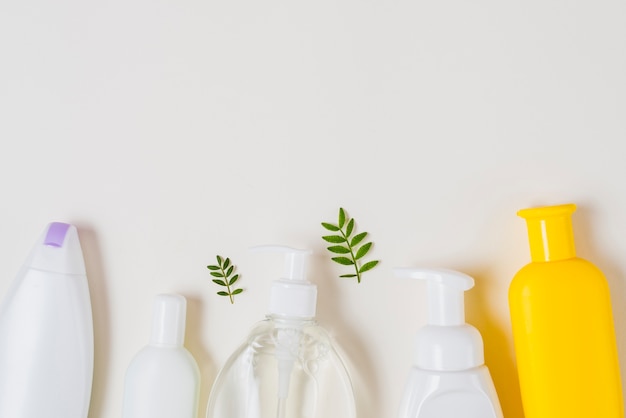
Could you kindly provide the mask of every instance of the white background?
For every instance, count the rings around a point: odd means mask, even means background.
[[[315,250],[310,278],[319,285],[318,321],[329,329],[350,358],[362,418],[394,417],[412,356],[413,335],[426,320],[425,285],[393,278],[392,266],[452,267],[475,276],[477,286],[467,294],[467,317],[484,335],[487,359],[507,418],[522,418],[506,297],[511,276],[529,260],[525,224],[514,213],[527,206],[573,202],[580,206],[574,217],[578,254],[596,263],[609,278],[622,364],[626,361],[626,194],[623,186],[626,128],[626,2],[615,0],[581,1],[535,0],[507,2],[492,0],[344,1],[158,0],[3,0],[0,4],[0,295],[4,295],[33,243],[50,220],[77,224],[88,268],[95,324],[96,362],[90,418],[114,418],[120,415],[124,373],[133,355],[148,341],[153,295],[173,291],[188,297],[187,346],[201,366],[203,382],[199,417],[203,415],[215,374],[255,321],[264,317],[270,281],[282,272],[281,256],[249,254],[247,247],[272,242]],[[342,205],[376,244],[370,256],[383,261],[359,283],[337,278],[350,270],[329,261],[320,221],[334,222]],[[229,256],[238,266],[244,291],[233,305],[218,295],[205,266],[218,254]]]

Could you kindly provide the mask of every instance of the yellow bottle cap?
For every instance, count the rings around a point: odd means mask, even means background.
[[[537,262],[553,261],[573,258],[576,256],[571,217],[576,208],[576,204],[566,204],[562,205],[523,209],[517,212],[518,215],[526,220],[532,261]]]

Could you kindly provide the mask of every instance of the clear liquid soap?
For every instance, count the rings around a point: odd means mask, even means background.
[[[327,418],[331,417],[352,418],[356,416],[353,389],[347,370],[335,347],[332,337],[315,321],[317,292],[317,287],[306,279],[306,262],[310,252],[281,246],[263,246],[256,249],[263,251],[278,251],[286,254],[285,273],[281,279],[275,280],[271,289],[269,312],[266,319],[256,324],[243,344],[233,353],[220,372],[212,389],[207,410],[207,418]]]

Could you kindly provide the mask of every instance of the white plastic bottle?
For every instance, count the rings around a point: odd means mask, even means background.
[[[502,412],[496,391],[488,370],[484,363],[483,341],[477,329],[465,322],[464,313],[464,291],[471,289],[475,283],[471,277],[455,271],[439,269],[420,269],[407,268],[395,270],[396,276],[428,280],[429,310],[428,325],[421,328],[417,333],[415,363],[410,372],[398,416],[400,418],[502,418]]]
[[[282,279],[275,281],[272,287],[267,318],[255,326],[244,343],[233,353],[220,372],[212,389],[207,410],[207,418],[352,418],[356,417],[353,389],[345,366],[338,354],[330,335],[315,322],[317,287],[306,279],[305,264],[309,251],[279,246],[256,247],[268,251],[280,251],[286,253],[285,273]]]
[[[70,224],[54,222],[48,226],[34,247],[7,294],[0,309],[0,418],[86,418],[89,410],[93,371],[93,326],[90,299],[83,256],[76,228]]]
[[[154,304],[152,331],[149,344],[137,353],[126,371],[122,418],[197,418],[200,375],[196,361],[183,345],[185,332],[186,312],[186,300],[183,296],[172,294],[161,294],[156,296]]]

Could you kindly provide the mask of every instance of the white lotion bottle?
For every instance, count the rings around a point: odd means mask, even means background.
[[[259,251],[277,251],[285,254],[285,272],[281,279],[275,280],[271,288],[269,312],[265,320],[255,325],[244,342],[230,357],[220,372],[212,388],[207,409],[207,418],[355,418],[356,412],[353,389],[347,370],[330,336],[315,320],[317,296],[317,287],[306,278],[306,261],[311,252],[282,246],[264,246],[254,248]]]
[[[183,296],[174,294],[161,294],[156,296],[154,301],[152,331],[149,344],[139,351],[129,365],[125,378],[122,418],[197,418],[200,376],[198,365],[190,353],[183,347],[186,318],[186,300]]]
[[[428,303],[429,311],[428,324],[419,330],[416,337],[415,363],[410,372],[398,414],[398,418],[503,418],[502,412],[497,393],[489,372],[484,363],[484,354],[482,337],[477,329],[465,322],[464,307],[464,291],[471,289],[474,284],[473,278],[462,273],[450,270],[436,269],[401,268],[395,270],[395,276],[424,280],[428,283]]]
[[[0,306],[0,418],[87,418],[91,395],[94,354],[92,313],[84,260],[76,228],[70,224],[56,222],[49,224],[31,252]]]

